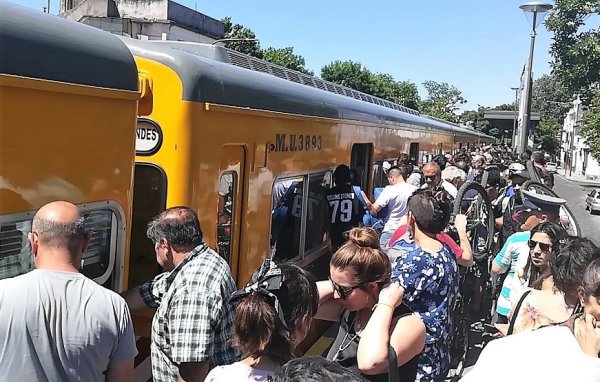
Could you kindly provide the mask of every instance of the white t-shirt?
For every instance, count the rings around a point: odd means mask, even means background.
[[[382,208],[387,206],[390,212],[388,219],[385,224],[383,232],[394,232],[400,225],[401,220],[408,212],[408,207],[407,203],[408,199],[418,188],[408,183],[398,183],[398,184],[386,186],[377,199],[375,203],[382,207]]]
[[[23,275],[0,281],[0,381],[105,381],[104,373],[112,362],[117,363],[133,359],[137,353],[131,317],[124,299],[117,294],[97,284],[80,273],[43,270],[38,269]]]
[[[491,341],[483,351],[473,369],[462,378],[460,382],[477,382],[481,381],[490,382],[525,381],[564,382],[568,381],[587,382],[600,382],[600,359],[584,354],[569,328],[562,326],[551,326],[532,331],[514,334],[507,337]]]
[[[237,362],[230,365],[223,366],[219,366],[210,371],[205,380],[205,382],[240,382],[244,381],[251,382],[264,382],[268,381],[268,378],[274,374],[273,372],[264,370],[257,369],[239,362]]]

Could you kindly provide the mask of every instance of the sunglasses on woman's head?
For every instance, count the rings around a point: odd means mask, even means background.
[[[540,241],[529,240],[528,243],[529,248],[532,249],[534,249],[538,244],[542,251],[550,251],[552,245],[550,244],[539,242]]]
[[[357,285],[350,287],[345,287],[340,285],[336,283],[329,276],[329,280],[332,284],[334,291],[336,291],[340,297],[340,298],[344,300],[347,299],[352,292],[354,290],[361,287],[365,283],[361,283]]]

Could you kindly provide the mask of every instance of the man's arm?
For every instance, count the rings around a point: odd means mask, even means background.
[[[109,364],[106,374],[106,382],[123,382],[134,381],[134,359],[130,359],[121,362]]]
[[[140,287],[129,288],[127,291],[122,292],[121,296],[124,298],[131,312],[132,311],[139,311],[148,308],[141,295],[140,291]]]
[[[201,362],[182,363],[179,367],[179,374],[177,380],[179,382],[203,382],[208,374],[209,372],[209,360]]]
[[[462,266],[469,267],[473,265],[473,254],[470,242],[468,236],[466,227],[467,225],[467,219],[466,215],[458,214],[455,218],[455,227],[459,235],[460,246],[463,251],[462,256],[457,260],[458,264]]]
[[[510,252],[509,248],[511,247],[513,240],[513,236],[510,236],[504,244],[501,250],[496,256],[492,262],[492,266],[491,269],[492,273],[498,274],[502,274],[506,272],[510,267],[512,260],[510,257]]]

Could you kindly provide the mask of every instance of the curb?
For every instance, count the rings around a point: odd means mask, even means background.
[[[559,173],[554,173],[563,179],[571,182],[576,183],[582,186],[589,187],[600,187],[600,181],[585,180],[581,180],[573,179]]]

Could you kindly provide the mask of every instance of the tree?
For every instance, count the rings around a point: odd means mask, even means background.
[[[592,90],[600,80],[600,29],[589,29],[585,21],[592,15],[599,15],[600,1],[580,0],[556,0],[555,5],[545,24],[550,31],[554,33],[554,37],[550,52],[553,59],[552,64],[553,72],[571,94],[580,93],[585,104],[589,104],[593,95]]]
[[[372,90],[371,74],[362,64],[348,60],[349,61],[341,61],[337,60],[321,68],[321,78],[325,80],[345,86],[361,92],[368,93]]]
[[[545,74],[534,81],[532,91],[532,112],[540,112],[540,120],[560,124],[562,124],[564,117],[573,104],[569,103],[574,99],[564,84],[560,82],[559,78],[554,74],[549,75]]]
[[[256,39],[256,34],[251,29],[247,28],[240,24],[233,24],[230,17],[225,17],[220,21],[224,23],[225,27],[223,39]],[[263,58],[263,52],[260,47],[260,44],[257,39],[256,41],[229,41],[225,43],[225,46],[230,49],[259,58]]]
[[[300,55],[296,55],[293,51],[294,47],[278,48],[269,47],[268,49],[262,51],[263,59],[272,63],[283,67],[301,72],[312,76],[315,74],[311,71],[305,68],[305,59]]]
[[[594,96],[590,107],[584,118],[584,122],[580,131],[581,135],[586,138],[586,142],[594,158],[600,160],[600,91]]]
[[[428,115],[446,120],[448,121],[459,122],[460,118],[455,112],[459,109],[459,105],[466,103],[466,99],[463,98],[460,90],[453,86],[443,82],[441,83],[433,81],[425,81],[423,85],[427,91],[428,96],[421,104],[421,112]]]
[[[372,86],[369,94],[373,95],[410,108],[418,110],[420,99],[416,84],[406,81],[395,81],[391,75],[378,73],[370,73]]]
[[[557,135],[561,128],[561,125],[555,122],[546,120],[547,121],[540,121],[540,123],[534,132],[534,143],[536,146],[541,145],[541,149],[547,153],[553,156],[557,156],[560,145]]]
[[[321,71],[321,77],[325,80],[339,84],[370,95],[374,96],[418,110],[420,100],[417,88],[415,84],[408,81],[396,81],[390,74],[373,73],[361,64],[353,61],[341,61],[337,60],[323,67]]]

